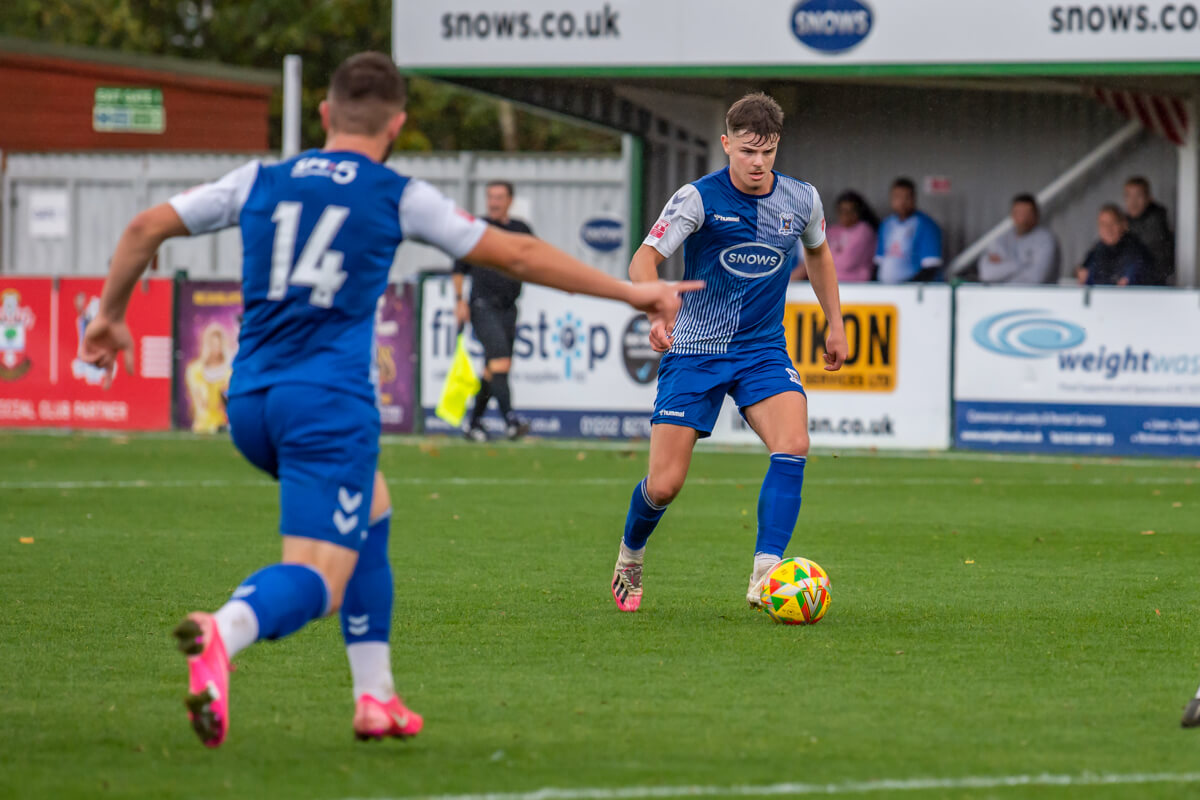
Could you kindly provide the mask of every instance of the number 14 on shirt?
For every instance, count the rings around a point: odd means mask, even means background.
[[[349,208],[333,205],[327,206],[319,218],[293,267],[292,261],[302,210],[302,203],[282,200],[276,207],[271,219],[276,225],[272,254],[268,299],[278,301],[285,297],[289,284],[311,288],[309,303],[320,308],[332,308],[335,295],[348,277],[342,269],[344,254],[329,247],[350,213]]]

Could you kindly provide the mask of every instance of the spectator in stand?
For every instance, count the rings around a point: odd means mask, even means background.
[[[1059,276],[1059,252],[1058,243],[1053,233],[1040,223],[1040,215],[1036,199],[1031,194],[1020,194],[1013,198],[1010,211],[1013,227],[995,240],[978,262],[979,280],[985,283],[1002,283],[1026,285],[1056,283]]]
[[[878,281],[885,283],[925,282],[939,279],[942,266],[942,231],[933,219],[916,208],[915,186],[911,179],[900,177],[893,182],[890,192],[890,205],[893,213],[883,221],[879,230],[875,262],[878,266]]]
[[[1079,283],[1089,285],[1147,285],[1153,276],[1154,264],[1153,255],[1129,230],[1124,214],[1115,204],[1107,204],[1101,208],[1098,217],[1098,230],[1099,240],[1088,253],[1083,264],[1077,271]]]
[[[872,280],[874,269],[873,261],[877,242],[876,230],[880,222],[862,196],[853,191],[845,191],[836,200],[837,223],[828,226],[826,234],[834,260],[839,284],[849,282],[863,282]],[[807,274],[803,258],[793,271],[791,280],[807,280]]]
[[[1123,193],[1125,209],[1128,216],[1128,225],[1130,233],[1139,239],[1153,257],[1153,266],[1146,282],[1152,285],[1166,285],[1172,281],[1175,268],[1174,235],[1170,227],[1166,210],[1162,205],[1153,200],[1149,180],[1139,175],[1126,180]]]

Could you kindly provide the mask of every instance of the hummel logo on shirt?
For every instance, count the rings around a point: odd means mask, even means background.
[[[727,222],[739,222],[740,218],[737,216],[727,216],[717,213],[713,214],[714,221]]]

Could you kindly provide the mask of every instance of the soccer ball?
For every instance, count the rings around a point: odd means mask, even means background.
[[[768,575],[763,583],[761,599],[764,609],[771,618],[783,624],[814,624],[823,618],[830,605],[829,578],[825,570],[815,563],[805,558],[785,558]]]

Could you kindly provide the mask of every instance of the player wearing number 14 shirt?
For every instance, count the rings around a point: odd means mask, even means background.
[[[415,239],[521,279],[568,291],[621,300],[648,312],[674,318],[679,293],[698,286],[638,285],[617,281],[538,240],[489,227],[460,210],[428,184],[398,174],[381,163],[404,123],[404,81],[386,55],[367,52],[350,58],[336,70],[320,114],[328,135],[325,148],[271,165],[254,162],[137,215],[118,241],[98,309],[81,342],[81,359],[104,370],[109,383],[117,359],[133,342],[123,319],[134,286],[157,247],[170,236],[201,234],[238,225],[242,231],[244,315],[229,393],[228,414],[234,444],[249,461],[279,480],[282,559],[245,579],[219,611],[191,613],[174,632],[188,660],[189,684],[186,702],[192,726],[205,746],[219,746],[228,732],[230,659],[255,642],[288,636],[319,617],[339,611],[356,696],[353,729],[359,738],[406,737],[420,732],[424,721],[395,695],[388,648],[394,585],[387,552],[390,500],[377,467],[380,420],[375,403],[374,316],[400,242]],[[187,558],[220,571],[220,557],[191,551]]]
[[[771,452],[758,503],[758,531],[747,597],[750,606],[759,607],[762,580],[781,559],[798,519],[808,445],[807,400],[799,376],[786,351],[782,321],[790,272],[803,248],[812,287],[829,323],[824,368],[837,371],[847,355],[834,263],[825,237],[823,207],[815,187],[772,170],[783,125],[783,111],[775,100],[762,93],[746,95],[728,110],[722,144],[730,165],[685,186],[673,196],[630,263],[633,281],[657,279],[657,267],[683,245],[686,279],[704,279],[705,289],[686,295],[676,323],[651,316],[650,344],[666,353],[661,360],[651,432],[648,475],[633,491],[610,589],[619,611],[637,611],[643,599],[642,573],[647,539],[684,484],[696,440],[711,434],[726,395],[732,396],[743,417]]]

